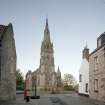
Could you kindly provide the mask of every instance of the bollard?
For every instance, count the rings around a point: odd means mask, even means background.
[[[26,102],[29,102],[30,100],[29,96],[26,96]]]

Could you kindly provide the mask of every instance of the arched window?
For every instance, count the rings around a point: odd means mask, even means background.
[[[38,87],[40,84],[40,79],[38,79]]]
[[[47,72],[45,75],[45,80],[47,80]]]

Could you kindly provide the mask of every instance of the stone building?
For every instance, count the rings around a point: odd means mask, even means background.
[[[26,75],[26,87],[24,87],[28,90],[32,90],[32,74],[31,70],[29,70]]]
[[[44,31],[44,36],[41,47],[40,59],[40,63],[39,68],[35,71],[33,72],[32,77],[33,79],[32,86],[34,89],[35,83],[35,79],[36,81],[38,91],[39,90],[54,91],[60,91],[62,87],[61,88],[62,83],[61,78],[61,73],[59,67],[57,72],[55,72],[55,69],[54,58],[54,54],[53,43],[51,41],[50,37],[50,33],[48,23],[48,19],[46,19],[46,23]]]
[[[90,54],[89,61],[90,62],[89,65],[89,82],[90,86],[89,84],[90,88],[89,87],[90,91],[90,97],[94,99],[105,101],[105,32],[99,36],[97,40],[97,48]]]
[[[15,97],[16,95],[16,75],[15,77],[16,71],[16,54],[15,43],[13,29],[11,22],[10,24],[7,25],[9,26],[1,25],[0,26],[0,100],[13,100],[17,97]]]
[[[87,44],[86,46],[83,50],[82,57],[82,61],[79,71],[79,94],[82,95],[89,96],[89,49],[87,48]]]

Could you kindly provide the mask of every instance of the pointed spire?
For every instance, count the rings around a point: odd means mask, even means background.
[[[86,46],[83,48],[88,49],[87,40],[86,42]]]
[[[61,73],[58,65],[57,75],[60,79],[61,77]]]
[[[48,27],[48,18],[46,18],[46,30]]]
[[[50,43],[51,42],[50,39],[50,35],[48,23],[48,18],[46,18],[46,23],[44,33],[44,41]]]
[[[58,68],[57,72],[60,72],[59,65]]]

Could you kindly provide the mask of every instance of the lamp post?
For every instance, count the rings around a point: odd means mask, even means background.
[[[34,79],[35,83],[35,96],[36,98],[37,86],[37,81],[36,74]]]
[[[33,79],[34,79],[34,90],[35,88],[34,92],[35,92],[34,96],[31,96],[31,99],[40,99],[40,96],[37,96],[37,76],[35,75]]]

